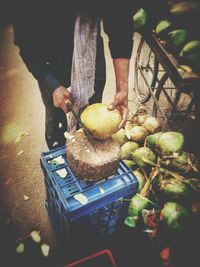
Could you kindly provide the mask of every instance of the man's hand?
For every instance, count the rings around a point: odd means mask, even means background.
[[[128,96],[126,91],[120,91],[115,94],[114,101],[109,105],[108,109],[110,110],[115,109],[115,108],[119,110],[122,116],[122,119],[118,127],[118,129],[122,128],[125,124],[127,119],[128,113]]]
[[[66,101],[68,98],[71,102],[71,95],[69,91],[63,86],[62,86],[58,87],[58,88],[54,90],[53,95],[53,102],[54,106],[61,109],[66,113],[67,113]]]
[[[114,101],[110,104],[109,109],[112,109],[117,108],[120,112],[122,116],[122,119],[118,127],[119,129],[123,127],[124,126],[128,116],[128,85],[129,67],[130,59],[126,58],[114,58],[113,61],[116,79],[116,93],[114,99]]]

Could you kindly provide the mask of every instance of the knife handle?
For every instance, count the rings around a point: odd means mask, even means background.
[[[67,108],[67,112],[69,112],[73,109],[73,105],[71,101],[68,99],[67,99],[65,103]]]

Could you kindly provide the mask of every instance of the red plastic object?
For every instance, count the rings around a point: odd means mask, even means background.
[[[66,267],[117,267],[115,260],[110,250],[109,249],[105,249],[91,255],[75,261],[65,266]]]

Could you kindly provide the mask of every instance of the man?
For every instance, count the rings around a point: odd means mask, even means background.
[[[133,41],[133,25],[132,14],[133,14],[129,0],[101,0],[99,1],[91,0],[68,1],[70,0],[48,1],[43,1],[25,1],[20,7],[18,2],[13,10],[14,43],[19,47],[21,56],[26,65],[29,70],[38,81],[39,86],[45,107],[46,117],[46,123],[45,136],[47,144],[50,149],[64,145],[65,141],[64,133],[67,129],[66,113],[67,111],[65,103],[67,99],[73,100],[70,92],[74,45],[74,32],[77,15],[81,16],[82,20],[93,24],[98,16],[102,18],[105,32],[108,34],[110,50],[114,65],[116,80],[116,93],[109,109],[118,108],[122,115],[121,127],[124,123],[127,117],[128,111],[128,83],[129,61],[131,56]],[[105,59],[103,49],[103,42],[98,29],[96,59],[95,68],[94,94],[89,100],[89,104],[102,101],[102,96],[106,78],[105,65]]]

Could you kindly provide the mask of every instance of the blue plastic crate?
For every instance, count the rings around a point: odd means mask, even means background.
[[[137,193],[139,184],[137,179],[131,170],[126,165],[123,161],[120,161],[118,170],[115,175],[96,182],[85,182],[74,175],[68,165],[66,155],[66,148],[62,147],[57,149],[42,153],[41,156],[41,166],[44,172],[47,197],[46,205],[49,215],[61,237],[68,235],[73,235],[73,232],[80,233],[78,232],[85,233],[88,231],[93,231],[95,236],[102,237],[113,234],[120,222],[122,223],[126,215],[129,204],[129,200],[133,195]],[[66,177],[61,178],[59,174],[60,170],[66,172]]]

